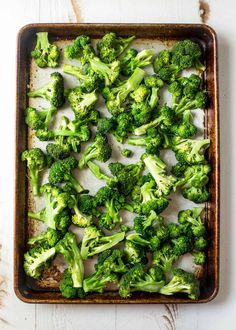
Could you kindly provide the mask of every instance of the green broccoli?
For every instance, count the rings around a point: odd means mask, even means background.
[[[116,184],[116,180],[108,176],[104,173],[103,172],[99,166],[92,161],[88,161],[87,164],[87,165],[90,170],[94,175],[97,179],[101,180],[105,180],[109,186],[115,186]]]
[[[207,241],[204,237],[200,236],[202,237],[197,237],[194,243],[194,250],[199,251],[204,251],[206,249],[207,245]]]
[[[58,72],[55,72],[50,75],[51,79],[49,83],[48,83],[42,87],[36,90],[30,91],[27,95],[34,98],[37,97],[41,97],[49,101],[52,107],[59,108],[64,104],[65,100],[64,95],[64,80],[62,75]]]
[[[41,111],[39,111],[32,107],[27,107],[25,110],[25,121],[28,126],[32,129],[34,130],[43,129],[49,129],[49,125],[52,117],[55,112],[57,109],[54,107],[50,107],[49,109],[45,109]]]
[[[28,245],[39,246],[49,247],[54,247],[58,241],[62,239],[64,233],[58,230],[55,230],[51,228],[47,228],[47,230],[43,232],[36,236],[30,238],[27,243]]]
[[[27,252],[24,255],[24,270],[26,274],[27,275],[33,278],[38,279],[42,275],[43,271],[47,269],[50,265],[56,253],[56,248],[54,247],[48,248],[50,247],[45,247],[40,245],[32,248]]]
[[[128,144],[136,146],[143,146],[147,147],[145,149],[146,153],[151,154],[158,154],[159,151],[162,145],[163,141],[162,135],[160,134],[156,128],[149,128],[147,131],[147,135],[142,137],[137,138],[133,137],[129,138],[127,142],[128,142]]]
[[[152,49],[146,49],[139,52],[137,50],[133,49],[129,49],[122,58],[120,63],[121,65],[121,70],[122,74],[126,76],[130,76],[134,71],[137,68],[141,68],[149,65],[150,64],[155,53],[156,52]]]
[[[130,297],[132,292],[136,291],[155,292],[159,292],[160,290],[165,284],[163,273],[156,267],[154,266],[147,272],[144,271],[144,266],[141,264],[137,264],[132,268],[125,274],[122,277],[119,284],[119,293],[121,297],[125,298]]]
[[[70,153],[69,154],[70,149],[69,149],[68,145],[61,145],[52,143],[48,143],[46,147],[47,154],[51,156],[53,159],[58,160],[64,159],[68,157],[69,157]]]
[[[106,86],[103,90],[103,96],[106,102],[106,105],[111,114],[116,116],[117,115],[125,111],[125,107],[124,104],[127,98],[130,93],[137,89],[144,77],[145,73],[142,69],[137,68],[133,73],[128,79],[121,82],[120,83],[117,87],[110,87]]]
[[[128,113],[123,113],[119,114],[116,118],[116,127],[112,132],[112,133],[115,137],[117,141],[123,144],[126,137],[127,137],[128,133],[132,131],[133,129],[133,118],[132,114],[127,112]]]
[[[80,183],[75,179],[72,173],[74,169],[78,168],[78,161],[72,156],[71,156],[61,160],[57,160],[51,167],[49,173],[49,183],[54,185],[59,183],[66,182],[70,184],[77,193],[81,193],[84,190]]]
[[[170,243],[166,243],[161,247],[162,248],[155,251],[154,250],[152,261],[153,265],[155,265],[162,269],[164,273],[166,273],[170,272],[172,268],[174,263],[178,260],[179,256],[178,254],[177,256]]]
[[[169,175],[166,174],[166,164],[157,156],[153,155],[143,154],[142,159],[146,166],[149,171],[153,177],[157,185],[157,189],[155,193],[157,197],[160,197],[169,195],[175,184],[176,180],[173,176]]]
[[[98,190],[95,196],[96,200],[98,206],[103,206],[107,209],[104,215],[103,213],[99,220],[99,226],[106,229],[110,230],[114,229],[116,225],[120,225],[122,223],[122,219],[120,215],[119,214],[120,209],[124,206],[125,202],[125,199],[123,195],[122,195],[116,190],[106,186],[104,186]]]
[[[175,269],[173,272],[173,276],[169,283],[162,287],[159,292],[162,294],[167,295],[172,295],[175,293],[179,293],[179,292],[183,293],[187,293],[189,298],[192,299],[197,299],[199,296],[199,283],[194,275],[194,274],[189,273],[181,269]]]
[[[183,114],[182,119],[172,126],[171,130],[173,134],[185,139],[191,137],[197,133],[197,128],[193,123],[193,116],[190,110],[186,110]]]
[[[91,68],[98,76],[101,80],[105,80],[104,81],[105,86],[109,86],[113,84],[119,76],[120,70],[120,62],[118,61],[113,61],[112,63],[108,64],[102,62],[98,57],[95,57],[89,60]]]
[[[196,164],[201,164],[206,162],[204,155],[205,150],[210,147],[210,139],[202,139],[198,140],[186,139],[182,139],[178,137],[173,137],[172,149],[175,153],[176,158],[178,161],[182,163],[186,163],[191,165]]]
[[[49,67],[54,68],[58,66],[59,65],[60,53],[59,48],[55,45],[50,43],[48,39],[48,33],[46,32],[38,32],[40,33],[36,33],[37,39],[36,45],[34,50],[31,52],[31,56],[35,59],[37,65],[41,68]]]
[[[160,89],[163,87],[164,83],[156,74],[145,77],[144,82],[147,87],[151,89],[151,93],[149,101],[149,106],[150,104],[151,109],[153,109],[157,106],[159,98],[158,94]]]
[[[68,272],[70,272],[73,283],[73,287],[76,288],[82,288],[83,286],[84,268],[83,261],[81,255],[80,250],[77,243],[76,237],[73,233],[69,232],[67,232],[63,239],[56,245],[56,251],[64,256],[65,260],[69,263]]]
[[[97,133],[100,135],[104,135],[114,130],[116,125],[116,120],[112,117],[108,118],[106,117],[104,118],[100,118],[97,122]]]
[[[143,163],[139,162],[135,164],[125,165],[118,162],[114,163],[111,163],[108,165],[109,169],[117,182],[117,186],[120,192],[126,196],[130,194],[138,181],[141,173],[143,170]]]
[[[201,265],[205,264],[206,260],[206,256],[205,252],[201,251],[193,251],[192,254],[193,258],[193,262],[197,265]]]
[[[78,118],[85,118],[93,108],[98,99],[96,92],[94,90],[89,93],[84,93],[81,87],[76,87],[69,92],[68,96],[68,100],[71,107],[77,119]]]
[[[126,148],[121,150],[121,155],[127,158],[128,158],[132,157],[133,153],[133,151],[129,149]]]
[[[98,135],[95,138],[94,142],[89,146],[87,148],[80,159],[79,163],[79,167],[80,169],[86,166],[88,162],[89,161],[95,159],[102,162],[106,162],[111,156],[112,150],[110,144],[109,144],[106,136],[102,136]]]
[[[29,177],[32,188],[32,191],[34,196],[38,196],[40,193],[40,187],[39,183],[40,179],[40,172],[44,170],[47,166],[47,158],[46,156],[41,149],[37,148],[33,148],[29,150],[25,150],[21,155],[21,160],[27,162],[27,166],[29,173]]]
[[[81,253],[82,257],[84,260],[92,256],[100,253],[114,246],[120,242],[124,239],[125,233],[123,232],[119,232],[109,236],[105,236],[101,231],[94,226],[90,226],[85,228],[83,239],[82,238]]]
[[[83,92],[88,93],[92,92],[97,88],[99,87],[100,80],[97,74],[96,74],[91,70],[88,72],[84,73],[82,69],[79,67],[67,64],[64,64],[63,67],[63,72],[71,75],[76,77],[80,82],[80,87],[82,91]]]
[[[124,251],[127,262],[128,263],[134,265],[140,263],[146,264],[148,259],[147,258],[144,249],[140,246],[128,240],[126,240],[125,243]]]
[[[31,218],[42,221],[46,223],[48,227],[64,231],[68,228],[71,222],[70,218],[67,211],[67,208],[72,208],[74,205],[74,199],[70,195],[70,194],[57,187],[53,186],[49,184],[46,184],[41,187],[41,192],[44,194],[46,206],[40,211],[35,213],[33,212],[28,212],[29,219]]]
[[[89,36],[81,35],[72,41],[72,44],[68,45],[64,48],[64,54],[67,59],[75,59],[80,61],[82,65],[84,65],[88,63],[90,58],[92,58],[95,56],[95,52],[91,44],[91,40]]]
[[[114,32],[110,32],[105,34],[102,39],[98,42],[97,47],[98,53],[101,60],[105,63],[110,63],[116,60],[123,52],[135,38],[135,36],[133,36],[126,38],[122,38],[117,36]]]
[[[150,122],[137,128],[134,130],[134,134],[140,136],[138,135],[143,135],[147,133],[147,130],[151,128],[158,127],[162,130],[167,132],[167,133],[171,132],[171,128],[174,123],[175,119],[175,113],[173,109],[165,105],[161,107],[158,113],[156,118]]]

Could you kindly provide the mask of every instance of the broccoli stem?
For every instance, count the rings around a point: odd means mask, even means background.
[[[80,68],[72,65],[66,64],[64,64],[63,68],[63,72],[74,76],[79,80],[83,80],[85,79],[85,75],[82,72]]]
[[[37,34],[37,47],[43,49],[45,51],[47,51],[50,45],[49,41],[48,40],[48,33],[46,32],[40,32],[38,33]]]
[[[83,192],[84,190],[84,189],[76,179],[71,175],[69,178],[69,181],[75,190],[79,193]]]
[[[192,149],[190,153],[190,158],[195,154],[199,153],[200,150],[203,149],[205,150],[206,149],[210,146],[210,139],[202,139],[201,140],[197,140],[193,141],[195,142]]]
[[[88,256],[92,256],[96,254],[98,254],[112,247],[124,239],[125,234],[124,232],[120,232],[120,233],[115,234],[111,236],[104,236],[99,239],[100,246],[95,247],[92,252],[88,253]]]
[[[154,127],[158,126],[159,122],[160,122],[161,118],[157,118],[151,122],[146,124],[139,127],[134,130],[134,134],[138,136],[146,134],[147,130],[150,128],[156,128]]]
[[[142,146],[146,145],[147,141],[148,140],[144,137],[142,138],[131,138],[128,140],[128,144],[136,146]]]
[[[92,161],[88,161],[87,165],[92,173],[94,174],[94,176],[100,180],[102,180],[102,179],[108,182],[108,183],[112,181],[112,178],[111,178],[102,172],[99,166],[93,162]]]
[[[29,268],[28,273],[34,273],[34,270],[41,266],[41,265],[45,263],[50,259],[56,254],[56,250],[55,247],[52,247],[41,255],[40,257],[36,258],[34,262],[30,265],[29,264]]]
[[[47,84],[40,88],[36,90],[30,91],[26,94],[30,97],[44,97],[44,96],[48,89],[48,85],[49,86],[52,84],[50,83]]]
[[[34,171],[30,170],[30,180],[32,188],[32,191],[34,196],[38,196],[40,194],[39,177],[39,173],[38,171]]]
[[[29,210],[28,215],[29,218],[41,221],[45,222],[43,221],[45,221],[45,216],[44,218],[43,213],[42,211],[38,212],[34,212],[30,211]]]

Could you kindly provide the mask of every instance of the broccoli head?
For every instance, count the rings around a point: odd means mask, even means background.
[[[39,89],[28,92],[28,96],[33,98],[37,97],[41,97],[49,101],[52,107],[59,108],[64,104],[65,100],[64,95],[64,80],[62,75],[58,72],[54,72],[50,75],[51,79],[50,82],[45,85]]]
[[[137,67],[138,68],[144,67],[150,64],[155,53],[156,52],[152,49],[146,49],[139,52],[138,52],[134,49],[129,49],[126,53],[122,58],[120,63],[121,65],[121,70],[122,74],[126,76],[130,76],[134,71]]]
[[[95,90],[94,90],[89,93],[84,93],[81,87],[76,87],[69,92],[68,96],[68,100],[73,111],[77,119],[78,118],[85,118],[89,113],[89,111],[93,109],[95,103],[97,102],[98,98],[96,93]]]
[[[21,158],[22,161],[26,161],[29,173],[29,177],[32,188],[33,194],[34,196],[38,196],[40,193],[40,188],[39,184],[40,176],[40,172],[44,170],[47,166],[47,158],[46,156],[41,149],[37,148],[33,148],[29,150],[26,150],[22,153]]]
[[[43,129],[49,129],[49,125],[51,121],[51,119],[53,115],[57,109],[53,106],[48,109],[45,109],[41,111],[36,110],[36,109],[31,107],[27,107],[25,110],[25,121],[28,126],[32,129],[34,130]]]
[[[175,269],[173,272],[173,276],[169,283],[162,287],[159,292],[162,294],[167,295],[172,295],[175,293],[187,293],[189,298],[192,299],[197,299],[199,296],[199,283],[196,278],[194,274],[189,273],[181,269]]]
[[[105,63],[110,63],[116,60],[123,52],[135,38],[135,36],[133,36],[126,38],[122,38],[117,36],[114,32],[110,32],[105,34],[102,39],[98,42],[97,47],[98,53],[101,60]]]
[[[60,53],[59,48],[55,45],[50,43],[48,39],[48,33],[46,32],[38,32],[40,33],[36,33],[37,39],[35,49],[31,52],[31,56],[35,59],[36,64],[41,68],[50,67],[50,68],[54,68],[58,66],[59,65]]]

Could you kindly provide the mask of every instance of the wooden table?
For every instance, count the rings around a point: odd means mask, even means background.
[[[93,330],[141,330],[145,329],[192,330],[230,330],[236,328],[236,228],[236,202],[232,202],[236,194],[236,150],[235,146],[236,136],[236,63],[236,2],[232,0],[212,0],[207,2],[194,0],[77,0],[1,0],[0,5],[1,46],[0,54],[1,94],[0,127],[1,173],[0,196],[0,241],[1,245],[0,264],[0,329],[49,330]],[[137,22],[170,23],[206,23],[212,26],[218,34],[219,50],[220,100],[221,126],[221,183],[222,208],[221,219],[221,286],[220,291],[216,299],[207,305],[187,305],[183,306],[171,305],[108,306],[52,305],[27,305],[18,300],[13,292],[12,275],[13,245],[12,241],[13,233],[14,143],[15,97],[15,74],[16,34],[21,26],[35,22]]]

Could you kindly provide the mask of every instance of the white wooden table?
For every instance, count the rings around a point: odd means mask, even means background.
[[[236,0],[211,0],[204,4],[197,0],[54,0],[0,0],[0,25],[1,29],[0,44],[0,148],[2,155],[0,165],[1,172],[0,191],[0,329],[49,330],[78,330],[141,330],[145,329],[194,330],[227,330],[236,329],[236,193],[236,90]],[[41,22],[138,22],[171,23],[199,23],[203,21],[212,26],[218,33],[219,51],[221,140],[221,268],[220,291],[216,299],[209,304],[178,306],[157,305],[121,306],[117,305],[92,306],[72,305],[68,306],[50,305],[27,305],[17,299],[13,291],[13,206],[14,170],[15,82],[16,34],[20,27],[28,23]]]

